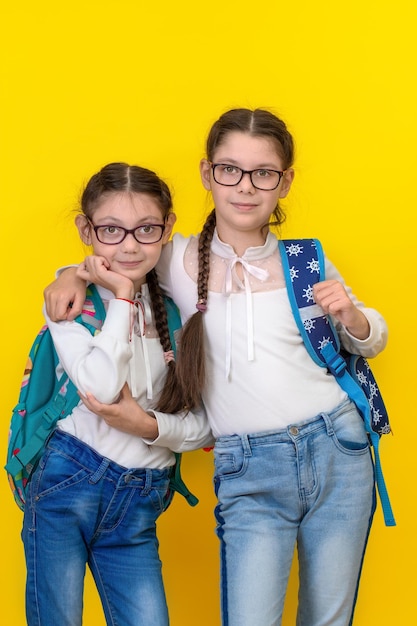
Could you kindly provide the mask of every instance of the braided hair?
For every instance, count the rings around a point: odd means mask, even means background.
[[[180,393],[184,397],[187,407],[191,408],[200,404],[201,400],[201,393],[204,387],[206,375],[203,315],[207,307],[210,251],[210,246],[214,233],[216,222],[215,210],[213,210],[208,217],[199,238],[198,247],[198,291],[197,312],[191,316],[182,329],[177,358],[177,378],[180,388]]]
[[[172,347],[168,325],[167,311],[164,302],[163,294],[158,281],[155,269],[152,269],[147,275],[147,280],[156,327],[160,341],[164,354],[168,354],[172,351]],[[176,371],[176,364],[174,358],[167,362],[168,370],[163,389],[161,393],[156,406],[156,410],[167,413],[175,413],[184,409],[187,401],[182,395],[180,391],[181,387],[178,383]]]

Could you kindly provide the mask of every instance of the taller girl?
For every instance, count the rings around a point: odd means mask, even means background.
[[[207,156],[200,164],[203,186],[212,193],[215,206],[199,237],[185,238],[178,234],[165,247],[157,267],[160,285],[174,298],[187,322],[181,340],[177,372],[188,395],[188,406],[196,404],[201,393],[215,438],[215,472],[217,533],[221,544],[222,617],[224,626],[280,626],[293,553],[298,548],[300,584],[297,626],[347,626],[351,624],[364,552],[375,506],[373,464],[362,419],[332,375],[314,363],[305,348],[295,322],[288,297],[276,238],[269,229],[271,224],[280,225],[285,220],[278,201],[287,195],[293,179],[293,140],[284,123],[267,110],[236,109],[223,114],[210,131],[207,143]],[[385,347],[387,331],[385,322],[375,310],[364,307],[351,292],[333,265],[326,259],[326,280],[314,287],[315,302],[332,315],[344,348],[371,358]],[[73,279],[63,289],[49,289],[46,293],[50,311],[57,316],[75,315],[84,295],[75,293]],[[73,310],[61,310],[70,299],[74,301]]]
[[[375,506],[373,464],[362,419],[333,376],[313,362],[296,327],[286,289],[276,238],[269,230],[270,223],[279,225],[285,220],[278,201],[287,195],[293,179],[293,140],[284,123],[268,111],[239,109],[227,112],[215,123],[208,136],[206,157],[200,164],[203,186],[212,193],[215,207],[198,238],[185,239],[176,235],[171,246],[167,246],[158,267],[162,287],[174,298],[188,322],[183,331],[178,372],[189,391],[189,406],[195,405],[201,392],[215,438],[215,473],[217,533],[221,543],[221,579],[223,626],[278,626],[281,622],[286,588],[296,544],[298,548],[300,583],[297,626],[346,626],[351,623],[364,552]],[[371,358],[386,344],[386,324],[377,312],[366,308],[353,296],[334,267],[326,260],[326,280],[315,287],[315,301],[334,317],[344,348]]]

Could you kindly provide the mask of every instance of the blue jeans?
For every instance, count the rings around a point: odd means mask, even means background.
[[[29,626],[81,626],[82,617],[84,577],[87,563],[94,577],[108,625],[127,626],[167,626],[169,622],[161,571],[155,522],[165,506],[163,500],[168,487],[168,470],[134,469],[129,470],[101,456],[91,448],[72,436],[57,430],[51,438],[31,481],[29,497],[26,505],[22,535],[27,563],[26,613]]]
[[[277,626],[281,624],[284,601],[294,550],[298,546],[299,574],[300,579],[297,626],[346,626],[351,624],[364,553],[375,507],[374,471],[368,440],[362,420],[353,404],[347,402],[330,414],[322,414],[309,421],[289,427],[281,431],[219,438],[215,446],[215,485],[218,501],[216,509],[217,533],[221,543],[221,582],[223,626]]]

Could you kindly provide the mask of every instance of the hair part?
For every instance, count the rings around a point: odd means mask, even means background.
[[[81,211],[87,218],[91,218],[95,210],[106,197],[113,193],[139,193],[148,195],[154,199],[159,207],[165,221],[172,208],[172,198],[168,185],[154,172],[146,168],[121,162],[115,162],[106,165],[98,172],[91,177],[81,196],[80,205]]]

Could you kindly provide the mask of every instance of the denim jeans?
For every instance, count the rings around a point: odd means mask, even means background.
[[[293,555],[297,545],[299,564],[299,590],[297,626],[346,626],[352,623],[354,607],[364,553],[375,507],[374,470],[367,437],[362,420],[353,404],[346,402],[330,414],[322,414],[304,423],[291,426],[281,431],[219,438],[215,446],[215,486],[218,498],[216,510],[217,532],[221,547],[221,585],[223,626],[280,626],[284,602]]]
[[[90,568],[100,595],[107,624],[115,626],[165,626],[169,623],[156,535],[156,520],[163,510],[163,500],[168,487],[168,470],[134,469],[129,470],[101,456],[91,448],[72,436],[57,430],[51,438],[31,482],[22,533],[27,564],[26,613],[29,626],[80,626],[82,622],[83,592],[86,563]]]

